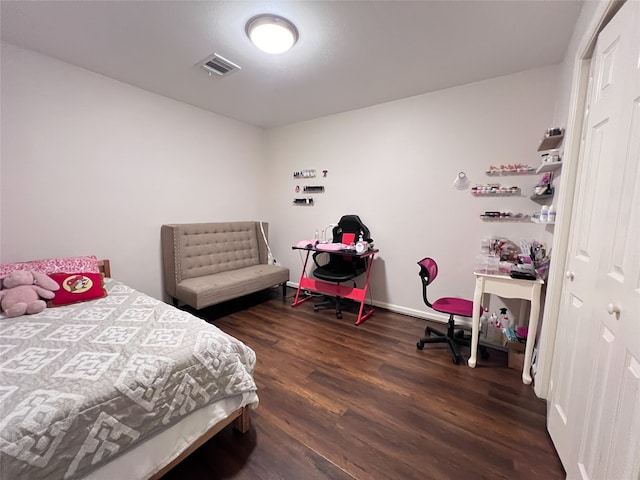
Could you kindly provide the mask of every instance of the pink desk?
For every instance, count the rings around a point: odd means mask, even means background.
[[[324,250],[318,250],[314,248],[307,248],[291,247],[295,250],[305,250],[306,254],[295,299],[291,307],[295,307],[314,297],[301,295],[302,290],[309,290],[331,296],[337,296],[354,300],[360,302],[360,307],[357,319],[355,325],[361,324],[373,314],[374,310],[372,306],[365,312],[364,308],[366,295],[369,287],[369,281],[375,254],[380,250],[373,249],[361,254],[353,253],[345,253],[343,254],[360,257],[366,259],[367,266],[365,283],[363,288],[353,287],[331,283],[306,276],[307,266],[311,252],[321,252],[335,254],[341,254],[341,252],[328,252]]]

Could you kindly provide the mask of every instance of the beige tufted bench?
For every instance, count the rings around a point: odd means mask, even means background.
[[[180,301],[198,310],[213,305],[277,285],[282,283],[283,297],[286,292],[286,283],[289,279],[289,270],[285,267],[268,263],[268,251],[261,229],[261,222],[248,221],[240,222],[202,223],[161,225],[161,233],[164,284],[166,291],[177,307]],[[268,240],[268,223],[262,222],[265,236]]]

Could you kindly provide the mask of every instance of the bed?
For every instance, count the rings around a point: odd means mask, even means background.
[[[157,479],[218,432],[232,423],[243,433],[250,429],[249,410],[259,405],[254,378],[255,352],[241,342],[195,316],[146,295],[110,277],[110,262],[96,260],[96,265],[104,274],[104,296],[91,300],[48,308],[39,314],[8,318],[0,313],[0,476],[3,480],[20,479],[114,479]],[[58,264],[57,269],[70,269]]]

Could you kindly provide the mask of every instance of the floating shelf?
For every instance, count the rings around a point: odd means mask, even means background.
[[[490,191],[471,191],[472,195],[478,197],[493,197],[516,196],[520,196],[522,191],[518,188],[517,190]]]
[[[529,169],[504,170],[485,170],[486,175],[490,176],[511,175],[518,175],[535,174],[537,170],[532,167],[527,168]]]
[[[538,151],[550,150],[555,148],[562,142],[564,135],[564,129],[562,129],[561,134],[552,136],[546,136],[542,139],[538,148]]]
[[[530,196],[530,199],[537,202],[546,200],[553,197],[555,193],[555,189],[552,185],[551,187],[551,191],[550,193],[538,194],[534,194]]]
[[[529,222],[530,220],[529,215],[520,214],[500,216],[497,216],[481,214],[480,217],[483,221],[498,222]]]
[[[555,221],[545,221],[547,222],[540,221],[539,217],[538,217],[530,216],[531,222],[541,224],[548,224],[552,225],[555,224]]]
[[[529,198],[532,200],[537,202],[541,202],[554,196],[554,193],[549,193],[551,194],[537,195],[533,195]]]
[[[314,169],[304,169],[306,170],[302,170],[293,172],[293,177],[294,179],[305,178],[312,178],[316,177],[316,170]]]
[[[537,168],[535,172],[536,174],[548,172],[557,170],[557,169],[561,168],[562,164],[562,161],[558,161],[556,162],[547,162],[541,163],[541,165]]]

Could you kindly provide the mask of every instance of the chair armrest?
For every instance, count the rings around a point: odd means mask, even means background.
[[[329,255],[329,253],[327,252],[321,252],[317,251],[313,253],[312,258],[315,264],[318,268],[323,266],[326,265],[326,262],[322,264],[321,265],[318,261],[318,257],[321,255]]]

